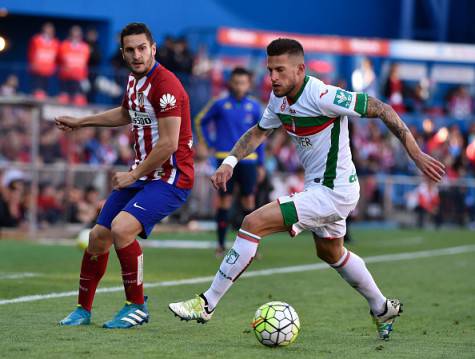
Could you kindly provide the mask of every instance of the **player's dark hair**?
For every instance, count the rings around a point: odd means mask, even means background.
[[[293,55],[299,55],[304,56],[304,51],[302,45],[297,41],[293,39],[285,38],[279,38],[272,41],[267,47],[267,56],[278,56],[286,54]]]
[[[134,35],[145,34],[147,38],[151,45],[152,43],[153,45],[154,41],[152,34],[148,28],[144,23],[138,23],[134,22],[126,25],[122,30],[120,35],[121,41],[121,47],[123,47],[123,40],[125,36]]]
[[[231,78],[236,75],[245,75],[249,77],[250,80],[252,77],[252,72],[242,67],[235,67],[232,71],[230,75],[230,79]]]

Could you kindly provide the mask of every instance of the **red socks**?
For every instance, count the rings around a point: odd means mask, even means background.
[[[123,248],[116,250],[122,269],[122,275],[127,301],[136,304],[144,304],[143,285],[143,254],[139,242],[135,239],[134,242]]]
[[[116,250],[122,269],[122,275],[127,301],[137,304],[144,304],[143,287],[143,257],[141,248],[137,240],[136,240],[126,247]],[[97,287],[106,270],[108,261],[109,253],[98,255],[89,254],[86,249],[83,256],[80,276],[78,302],[84,309],[91,311],[94,298]]]
[[[78,302],[85,310],[91,311],[95,293],[99,282],[103,276],[106,270],[109,254],[108,252],[100,255],[93,255],[87,252],[87,249],[84,253],[82,261],[81,269],[79,287]]]

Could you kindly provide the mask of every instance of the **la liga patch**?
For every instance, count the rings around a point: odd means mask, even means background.
[[[351,104],[352,100],[352,94],[348,92],[339,89],[336,93],[333,103],[337,105],[345,108],[349,108]]]

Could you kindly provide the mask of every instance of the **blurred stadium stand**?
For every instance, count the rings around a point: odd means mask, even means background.
[[[56,114],[78,114],[96,111],[119,103],[127,70],[122,68],[116,33],[129,21],[142,21],[149,24],[160,48],[159,59],[177,73],[190,94],[193,115],[212,97],[224,91],[227,76],[234,66],[244,66],[254,70],[254,92],[265,104],[270,88],[266,74],[264,46],[277,36],[292,36],[300,40],[306,50],[308,71],[327,82],[350,89],[363,90],[394,103],[424,149],[443,161],[449,167],[446,179],[435,194],[422,185],[418,173],[397,142],[378,121],[355,120],[352,139],[362,190],[361,204],[354,214],[356,220],[418,225],[414,213],[425,214],[436,225],[475,225],[475,125],[473,100],[475,91],[475,44],[475,31],[470,16],[475,10],[475,3],[468,0],[386,1],[383,9],[379,1],[340,2],[338,6],[331,2],[302,2],[297,9],[290,2],[274,1],[271,5],[245,0],[238,3],[208,1],[172,4],[163,1],[147,2],[104,1],[100,2],[46,0],[41,2],[4,0],[0,12],[0,35],[6,42],[0,57],[0,213],[3,219],[0,226],[26,229],[34,236],[38,229],[65,228],[64,223],[76,223],[76,228],[93,221],[100,202],[110,189],[110,172],[127,166],[132,156],[128,129],[85,129],[67,136],[55,129],[52,120]],[[96,77],[80,83],[85,92],[93,86],[96,91],[89,99],[92,103],[78,107],[58,103],[59,81],[53,76],[47,99],[39,101],[32,97],[31,75],[27,61],[28,43],[46,21],[53,23],[59,40],[65,39],[71,26],[97,30],[100,60],[88,68]],[[264,193],[257,195],[261,200],[272,199],[299,187],[299,169],[293,148],[282,134],[277,133],[268,144],[266,167],[268,175]],[[204,149],[198,149],[196,159],[197,179],[193,195],[186,207],[171,220],[186,224],[192,219],[207,219],[213,216],[214,194],[206,179],[214,169]],[[392,93],[387,78],[395,63],[401,90]]]

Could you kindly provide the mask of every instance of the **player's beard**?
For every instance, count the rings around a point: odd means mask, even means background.
[[[144,76],[149,72],[152,67],[154,58],[153,57],[152,51],[151,49],[149,60],[147,64],[144,63],[145,67],[145,70],[141,72],[134,71],[132,65],[133,64],[129,64],[129,68],[133,75],[137,78],[143,77]]]
[[[273,91],[275,96],[279,98],[285,97],[289,96],[289,95],[295,88],[295,84],[293,85],[286,91],[285,92],[285,93],[281,95],[277,95],[274,91],[273,89]]]

